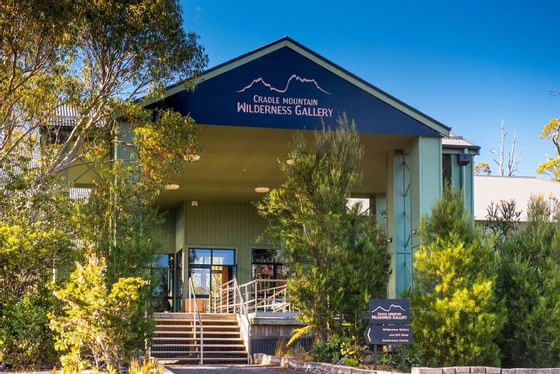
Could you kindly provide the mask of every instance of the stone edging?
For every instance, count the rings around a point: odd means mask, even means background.
[[[259,353],[253,354],[254,364],[278,366],[301,370],[308,372],[317,373],[340,374],[405,374],[403,373],[391,372],[387,371],[362,369],[353,367],[314,362],[306,362],[298,360],[294,358],[273,356]],[[560,374],[560,373],[551,373],[549,374]],[[515,373],[508,373],[511,374],[517,374]],[[421,374],[425,373],[417,373]]]
[[[273,356],[259,353],[254,353],[253,358],[255,364],[265,365],[278,366],[301,370],[314,373],[343,374],[404,374],[404,373],[375,370],[363,369],[346,366],[314,362],[306,362],[298,360],[294,358]],[[413,367],[410,374],[560,374],[560,368],[522,368],[504,369],[492,367],[486,367],[476,366],[472,367],[466,366],[461,367],[446,367],[440,368],[418,367]]]
[[[466,373],[475,374],[560,374],[560,368],[520,368],[504,369],[492,367],[480,367],[482,366],[471,367],[465,366],[467,367],[449,367],[439,368],[417,367],[412,368],[411,374],[468,374]]]

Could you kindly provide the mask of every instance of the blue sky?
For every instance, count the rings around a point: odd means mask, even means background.
[[[555,152],[550,142],[539,138],[541,129],[550,119],[560,117],[560,96],[551,95],[551,91],[560,91],[560,31],[559,26],[560,0],[521,1],[509,0],[433,1],[429,0],[407,1],[292,1],[256,1],[182,0],[185,28],[198,33],[210,59],[209,68],[287,35],[364,79],[451,127],[453,131],[483,147],[477,160],[488,161],[496,175],[497,170],[489,150],[499,145],[500,121],[504,121],[509,140],[516,131],[521,152],[518,175],[535,175],[536,166]]]

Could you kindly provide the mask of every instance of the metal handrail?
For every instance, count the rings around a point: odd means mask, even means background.
[[[251,360],[250,351],[250,342],[251,328],[249,320],[248,311],[247,307],[242,295],[238,284],[236,279],[234,278],[233,286],[235,291],[234,304],[239,305],[239,308],[235,311],[239,319],[240,327],[243,331],[242,337],[247,348],[248,359]],[[235,297],[240,302],[236,303]]]
[[[193,325],[193,335],[195,346],[198,346],[200,355],[200,365],[203,365],[204,359],[203,357],[204,353],[204,332],[203,325],[200,313],[192,279],[189,276],[189,312],[193,313],[192,312],[192,304],[194,301]],[[199,339],[200,344],[197,344],[197,319],[200,327],[200,341]]]
[[[213,304],[213,312],[220,313],[235,313],[242,302],[249,313],[260,311],[270,311],[274,312],[281,311],[291,311],[291,306],[287,299],[287,281],[274,279],[270,280],[266,279],[257,279],[239,286],[235,278],[222,285],[219,290],[213,297],[212,306]],[[239,288],[239,296],[238,298],[236,288]]]

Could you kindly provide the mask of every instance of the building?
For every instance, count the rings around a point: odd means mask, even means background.
[[[522,223],[527,221],[527,207],[532,198],[541,197],[550,203],[551,208],[556,208],[560,199],[560,184],[556,181],[532,177],[508,176],[474,176],[474,196],[475,194],[474,216],[475,220],[480,222],[487,221],[488,208],[492,203],[496,204],[503,200],[507,201],[514,200],[516,204],[516,210],[521,212],[519,219]]]
[[[298,131],[309,133],[327,126],[335,126],[337,117],[343,114],[355,122],[365,149],[363,161],[363,183],[351,198],[366,199],[371,211],[386,228],[392,255],[391,273],[388,296],[395,297],[410,286],[412,269],[412,251],[417,241],[415,234],[422,216],[428,212],[441,193],[444,179],[453,186],[463,188],[468,207],[472,212],[472,156],[478,153],[478,147],[455,135],[451,135],[449,127],[424,114],[289,38],[286,37],[208,70],[197,79],[195,89],[189,90],[180,84],[170,87],[162,100],[146,105],[171,107],[186,115],[190,114],[200,125],[199,142],[203,150],[198,161],[185,166],[184,174],[175,178],[176,189],[164,192],[156,203],[167,212],[167,221],[160,231],[167,255],[160,256],[160,266],[168,271],[169,307],[176,312],[182,310],[188,290],[187,280],[192,277],[198,297],[208,297],[212,290],[235,277],[241,285],[256,277],[282,277],[283,265],[276,260],[275,249],[256,240],[266,223],[256,213],[253,202],[262,196],[259,192],[278,186],[283,182],[277,161],[285,162],[294,134]]]

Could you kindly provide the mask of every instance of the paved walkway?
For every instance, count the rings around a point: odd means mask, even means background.
[[[205,374],[257,374],[261,373],[266,374],[296,374],[305,373],[302,371],[298,371],[274,367],[267,367],[255,365],[232,365],[230,366],[167,366],[165,373],[184,374],[192,374],[196,373]]]

